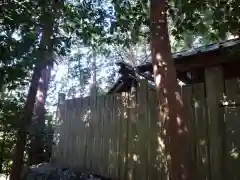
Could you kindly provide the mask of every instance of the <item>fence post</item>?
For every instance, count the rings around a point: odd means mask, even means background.
[[[65,101],[66,95],[63,93],[59,93],[58,97],[57,110],[56,118],[56,122],[55,122],[57,127],[59,127],[57,126],[63,122],[61,122],[63,119],[63,114],[65,113],[64,110]]]
[[[59,93],[58,98],[57,106],[56,111],[56,116],[54,122],[55,128],[53,134],[53,142],[51,155],[51,159],[50,161],[54,163],[62,163],[65,161],[60,159],[62,159],[62,151],[59,146],[60,146],[60,142],[61,126],[63,119],[64,110],[65,98],[65,94],[63,93]]]
[[[61,105],[63,105],[65,100],[66,95],[63,93],[59,93],[58,98],[58,106]]]
[[[219,180],[223,179],[221,170],[222,170],[222,162],[223,158],[222,154],[221,129],[221,123],[223,120],[223,116],[220,111],[221,111],[219,107],[220,101],[222,99],[224,91],[224,84],[223,80],[224,80],[222,67],[211,67],[206,69],[205,70],[205,84],[207,101],[208,115],[208,125],[209,139],[210,157],[210,179],[213,180]]]

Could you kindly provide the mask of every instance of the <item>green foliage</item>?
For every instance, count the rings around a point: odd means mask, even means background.
[[[114,7],[115,13],[115,17],[111,25],[110,32],[113,34],[117,44],[122,44],[128,46],[133,43],[137,43],[140,39],[142,37],[149,37],[149,15],[148,17],[149,11],[149,7],[148,9],[149,2],[146,0],[129,0],[125,1],[121,0],[113,0],[112,2]]]
[[[52,1],[42,0],[44,1],[23,1],[8,1],[1,7],[0,16],[0,74],[0,119],[1,131],[7,138],[11,145],[11,149],[13,148],[16,130],[20,128],[22,124],[20,120],[23,113],[23,106],[26,94],[26,87],[29,83],[32,72],[39,58],[41,49],[39,49],[41,34],[42,36],[42,28],[46,25],[42,23],[44,18],[54,18],[52,13],[45,14],[47,9],[51,11],[57,7],[52,6]],[[72,46],[78,44],[84,44],[90,46],[100,46],[101,44],[106,42],[106,31],[104,30],[106,11],[92,1],[85,1],[74,4],[69,2],[62,3],[56,13],[58,18],[54,19],[53,26],[53,37],[51,37],[51,41],[55,57],[63,57],[69,54]],[[75,64],[72,69],[78,69],[78,71],[71,71],[71,76],[81,76],[80,82],[84,84],[89,77],[89,71],[80,64]],[[5,157],[12,156],[12,151],[9,151],[5,143],[3,146],[4,152],[1,156],[4,156],[4,163],[9,165],[9,161]],[[48,46],[45,50],[49,50]],[[8,153],[8,156],[4,153]]]
[[[2,173],[7,173],[10,167],[12,158],[13,149],[15,142],[16,138],[15,135],[16,131],[20,126],[21,125],[19,120],[22,115],[22,111],[24,100],[25,102],[25,97],[23,96],[19,93],[15,93],[14,91],[9,91],[11,92],[4,92],[2,96],[0,98],[0,147],[1,151],[0,154],[1,164],[2,164],[1,168]]]
[[[192,34],[192,37],[197,36],[203,37],[209,41],[215,41],[225,39],[229,33],[234,35],[239,34],[240,10],[240,1],[236,0],[210,1],[206,1],[172,0],[169,3],[169,25],[170,33],[176,41],[185,40],[185,34]],[[111,0],[114,6],[116,17],[113,21],[111,27],[112,33],[116,32],[116,36],[120,39],[121,43],[125,42],[129,44],[130,43],[136,43],[140,37],[149,37],[150,33],[149,32],[149,6],[150,2],[146,0],[143,1],[139,0]],[[131,33],[131,36],[128,34]]]
[[[22,125],[19,120],[22,115],[22,111],[26,96],[26,89],[29,84],[32,73],[40,54],[39,52],[40,38],[42,34],[43,22],[43,18],[53,18],[53,37],[51,37],[51,42],[53,46],[54,57],[55,63],[61,63],[60,59],[67,59],[68,69],[69,73],[63,80],[62,85],[66,87],[70,80],[75,80],[70,89],[64,89],[71,94],[75,92],[85,93],[91,74],[91,66],[82,60],[88,58],[80,53],[70,56],[71,51],[73,47],[77,48],[84,46],[90,48],[95,48],[99,56],[105,56],[99,66],[108,66],[107,74],[109,83],[113,83],[116,77],[114,63],[118,59],[120,58],[113,47],[117,47],[118,51],[123,52],[130,47],[148,46],[150,34],[149,27],[149,0],[104,0],[94,1],[90,0],[78,1],[64,1],[57,10],[52,5],[52,1],[47,0],[39,1],[34,0],[32,1],[18,0],[20,1],[8,1],[0,7],[0,98],[0,128],[1,126],[0,144],[3,144],[3,134],[5,138],[4,161],[6,165],[10,165],[10,158],[15,139],[15,131]],[[169,4],[169,28],[172,38],[173,51],[177,51],[183,48],[189,48],[193,47],[195,38],[199,39],[200,44],[204,44],[216,40],[223,39],[229,34],[237,34],[239,30],[240,14],[240,0],[207,1],[171,0]],[[48,8],[51,13],[54,8],[57,12],[55,17],[52,13],[44,14]],[[126,60],[128,55],[124,54]]]
[[[240,2],[237,0],[209,1],[192,1],[182,0],[181,3],[172,3],[172,7],[170,13],[176,27],[175,34],[182,34],[184,31],[189,30],[196,33],[203,35],[207,33],[211,38],[215,40],[224,39],[228,33],[234,34],[234,35],[238,34],[239,29],[240,11],[239,12]]]

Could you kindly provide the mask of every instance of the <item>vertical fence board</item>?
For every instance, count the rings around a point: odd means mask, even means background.
[[[128,103],[128,97],[127,93],[122,93],[121,100],[121,106],[120,110],[121,114],[120,127],[121,127],[120,136],[120,158],[121,162],[120,173],[120,180],[126,180],[127,176],[127,172],[128,166],[127,157],[126,157],[128,153],[127,144],[128,136],[127,132],[128,132],[127,126],[128,127],[127,115]]]
[[[204,84],[197,84],[193,85],[190,85],[183,88],[183,99],[188,122],[189,126],[189,130],[191,135],[190,137],[192,143],[191,148],[189,153],[191,154],[193,163],[192,165],[195,170],[197,174],[197,179],[207,179],[208,177],[208,162],[207,145],[208,137],[206,136],[206,132],[207,124],[205,110]]]
[[[127,159],[127,178],[125,179],[132,180],[133,180],[134,176],[134,167],[135,163],[133,158],[135,157],[135,146],[136,128],[136,120],[137,122],[136,115],[136,110],[135,106],[136,100],[136,95],[135,88],[132,88],[132,92],[129,94],[127,114],[128,117],[127,122],[127,134],[128,134],[126,155]]]
[[[197,142],[195,128],[196,128],[195,123],[194,109],[193,96],[193,86],[189,85],[188,85],[183,88],[182,89],[182,96],[184,105],[184,109],[186,114],[186,118],[188,127],[188,129],[190,136],[189,138],[190,142],[190,146],[188,150],[189,158],[192,168],[196,170],[197,168],[197,144],[196,146]]]
[[[113,172],[112,177],[116,179],[118,177],[119,173],[119,166],[118,168],[119,162],[119,115],[118,111],[119,105],[118,96],[116,95],[114,95],[114,104],[113,121],[113,131],[114,135],[113,140],[113,147],[114,157]]]
[[[147,81],[141,81],[138,87],[137,98],[137,106],[138,118],[136,130],[137,132],[136,142],[137,140],[136,147],[136,155],[135,159],[136,163],[136,167],[135,180],[147,180],[148,178],[148,156],[149,136],[149,132],[150,134],[148,123],[149,118],[148,115],[148,106],[152,106],[152,104],[148,104],[148,86]]]
[[[222,141],[221,137],[222,135],[220,130],[221,128],[221,121],[223,121],[223,115],[220,114],[219,104],[224,92],[223,79],[223,72],[221,67],[212,67],[205,70],[205,77],[206,87],[207,101],[209,116],[209,131],[210,149],[210,153],[211,175],[211,179],[213,180],[217,180],[224,179],[222,175],[224,174],[224,170],[221,168],[226,165],[221,161],[223,160],[222,153]]]
[[[103,158],[104,160],[102,161],[103,167],[103,174],[108,174],[109,157],[109,121],[110,123],[109,118],[109,111],[110,111],[108,106],[109,100],[109,96],[106,96],[104,103],[104,109],[101,109],[104,111],[103,128]]]
[[[231,104],[235,102],[237,105],[235,106],[223,107],[225,124],[226,124],[226,151],[227,165],[226,165],[228,172],[228,178],[231,179],[235,180],[240,179],[240,173],[239,169],[240,163],[240,143],[239,139],[240,135],[240,128],[239,130],[240,124],[240,120],[239,122],[240,116],[240,108],[238,104],[240,103],[240,94],[239,79],[232,79],[226,81],[226,94],[228,103]]]
[[[79,156],[78,149],[77,145],[78,147],[78,141],[79,129],[79,125],[80,121],[78,120],[77,113],[77,107],[79,106],[78,101],[77,99],[74,99],[73,103],[72,112],[71,125],[71,129],[73,129],[71,137],[72,141],[71,150],[71,154],[75,154],[77,156],[72,156],[71,163],[71,167],[73,168],[78,167],[78,162]]]
[[[197,84],[193,86],[194,96],[194,105],[193,103],[194,112],[195,128],[194,128],[196,139],[195,137],[197,149],[197,162],[198,174],[198,179],[208,179],[208,158],[209,160],[208,153],[208,141],[207,132],[208,124],[206,111],[205,102],[204,84],[200,83],[202,84]]]
[[[64,105],[61,108],[61,124],[56,127],[55,135],[60,134],[59,141],[55,146],[53,154],[57,164],[63,166],[76,167],[116,179],[123,180],[139,180],[168,179],[168,174],[166,164],[166,159],[162,137],[163,129],[162,123],[158,117],[157,103],[155,91],[148,90],[147,81],[142,81],[137,89],[136,95],[131,98],[129,93],[124,93],[120,95],[112,95],[82,98],[73,100],[66,100]],[[230,179],[236,180],[240,179],[239,164],[240,143],[239,139],[240,131],[238,127],[240,126],[240,108],[235,106],[220,108],[219,105],[222,88],[216,85],[222,85],[222,79],[215,73],[211,70],[207,70],[206,74],[207,102],[205,99],[204,84],[196,84],[192,86],[184,86],[182,90],[183,99],[186,112],[191,133],[191,139],[192,145],[188,152],[196,167],[197,174],[195,180],[208,180],[209,170],[213,180],[226,176]],[[240,104],[240,91],[238,79],[226,80],[226,91],[227,99]],[[210,142],[211,161],[209,161],[208,146],[208,138]],[[225,123],[225,131],[221,123],[221,119],[224,117]],[[223,167],[219,166],[225,162]],[[226,144],[223,143],[226,138]],[[226,166],[226,169],[220,169]],[[213,146],[217,143],[217,147]]]
[[[117,172],[117,177],[121,180],[121,173],[122,171],[121,172],[122,162],[121,152],[122,146],[121,148],[122,143],[121,139],[122,135],[122,131],[121,126],[122,126],[121,115],[122,112],[121,111],[122,104],[121,99],[121,95],[116,95],[117,110],[116,115],[117,116],[116,119],[117,120],[116,124],[117,132],[116,131],[117,135],[117,169],[116,174]]]
[[[91,114],[91,163],[90,168],[94,171],[96,171],[96,162],[97,164],[96,157],[96,147],[95,149],[96,143],[95,145],[96,139],[96,135],[97,131],[96,133],[97,122],[96,107],[96,100],[97,102],[96,97],[97,99],[96,95],[92,95],[91,98],[90,104]]]
[[[84,146],[83,138],[84,136],[84,128],[85,130],[84,122],[81,116],[82,113],[81,112],[83,108],[83,99],[79,99],[75,104],[77,109],[76,110],[76,115],[75,119],[74,126],[76,126],[78,130],[77,129],[76,136],[77,136],[76,139],[76,165],[74,166],[79,167],[83,167],[84,159],[84,152],[83,154]]]
[[[149,179],[164,179],[166,174],[164,171],[165,171],[165,167],[164,167],[166,159],[163,157],[165,154],[163,147],[161,143],[163,141],[162,136],[162,131],[161,127],[163,122],[159,122],[159,116],[157,108],[157,97],[156,92],[153,91],[153,92],[149,94],[148,99],[148,104],[152,104],[152,107],[148,106],[148,111],[150,132],[149,149],[149,161],[148,165],[149,173]]]
[[[102,108],[101,105],[101,97],[97,96],[95,100],[95,103],[94,112],[95,110],[94,119],[95,117],[94,122],[94,126],[93,130],[94,136],[94,150],[93,154],[94,152],[95,162],[95,166],[94,164],[95,168],[94,169],[96,173],[98,173],[100,172],[99,168],[100,170],[101,162],[101,157],[99,153],[100,145],[100,128],[101,118],[99,118],[100,116],[100,109]]]
[[[68,159],[69,153],[68,155],[69,151],[68,147],[70,142],[69,139],[69,133],[67,133],[67,130],[70,129],[69,126],[69,117],[71,117],[70,115],[70,111],[68,110],[69,108],[69,104],[67,101],[65,106],[66,110],[66,111],[64,119],[63,126],[67,127],[62,129],[64,129],[63,138],[64,139],[63,142],[64,142],[63,146],[64,150],[63,159],[63,165],[66,166],[69,164],[69,157]]]
[[[68,148],[67,146],[68,150],[68,167],[69,165],[72,169],[72,165],[74,164],[74,157],[70,155],[73,154],[74,154],[73,149],[74,149],[73,144],[74,146],[75,137],[73,132],[72,131],[68,133],[69,143]],[[70,104],[71,108],[70,109],[70,115],[68,120],[69,124],[69,129],[72,129],[75,116],[74,112],[75,108],[74,105],[74,101],[71,101]]]
[[[87,143],[86,152],[86,164],[85,168],[88,170],[91,169],[92,155],[92,126],[93,126],[91,118],[92,115],[91,102],[92,99],[90,98],[88,98],[88,102],[89,110],[90,110],[89,112],[88,123],[86,131],[87,137],[87,141],[86,145]]]
[[[115,167],[116,159],[116,144],[117,140],[116,139],[116,132],[117,130],[115,126],[116,119],[115,118],[116,111],[115,96],[110,96],[111,102],[109,107],[110,115],[110,125],[109,129],[110,139],[109,144],[110,142],[109,149],[109,172],[108,176],[111,177],[116,177]]]
[[[82,104],[81,108],[82,106],[81,113],[81,121],[83,121],[83,127],[84,125],[83,130],[84,135],[83,139],[84,138],[83,142],[84,142],[82,149],[83,149],[83,157],[82,162],[83,160],[83,165],[82,167],[86,168],[87,166],[87,159],[86,161],[88,154],[88,143],[89,139],[88,139],[90,124],[91,112],[89,104],[90,99],[89,97],[87,98],[82,99]]]
[[[54,132],[54,142],[55,140],[53,147],[52,158],[54,158],[53,161],[55,161],[57,164],[62,165],[63,163],[61,158],[59,157],[62,157],[64,152],[63,151],[63,141],[64,127],[63,125],[66,111],[65,109],[66,105],[65,100],[65,95],[63,94],[59,94],[58,103],[57,109],[56,116],[55,124],[56,128]]]
[[[104,124],[105,115],[104,106],[105,104],[104,103],[105,99],[104,98],[100,98],[102,99],[99,99],[99,107],[100,105],[99,112],[99,136],[100,146],[98,154],[99,152],[99,159],[101,164],[99,164],[99,173],[101,173],[102,175],[103,171],[104,171],[102,162],[106,160],[104,160],[103,151],[103,142],[104,134],[103,136],[104,130],[103,128]]]

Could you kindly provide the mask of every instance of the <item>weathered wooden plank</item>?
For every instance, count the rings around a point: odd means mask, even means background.
[[[77,167],[81,168],[84,167],[91,171],[114,178],[125,179],[145,180],[156,179],[166,179],[167,175],[166,163],[166,159],[162,137],[163,130],[161,122],[159,122],[156,100],[156,92],[147,90],[147,85],[141,83],[136,97],[129,101],[128,94],[111,96],[102,96],[95,99],[89,97],[76,100],[67,100],[67,102],[62,108],[64,117],[60,120],[62,124],[57,127],[55,134],[60,133],[60,141],[53,150],[54,152],[57,164],[64,166]],[[218,178],[224,179],[224,177],[235,180],[240,179],[240,173],[236,167],[240,166],[239,156],[240,150],[240,144],[238,138],[240,134],[239,125],[240,127],[240,107],[219,108],[219,104],[222,93],[222,84],[221,73],[214,68],[206,71],[207,103],[207,108],[204,99],[203,84],[192,85],[194,87],[183,87],[183,97],[184,103],[193,137],[194,146],[189,153],[193,154],[197,168],[197,172],[196,179],[202,180],[209,179],[208,172],[210,170],[211,178],[214,180]],[[226,91],[227,99],[232,101],[240,102],[239,85],[238,79],[226,80]],[[210,151],[210,162],[208,162],[208,154],[207,149],[208,133],[209,131]],[[219,110],[224,111],[224,117],[226,129],[224,130],[221,120],[223,116]],[[119,100],[118,97],[125,98],[125,100]],[[192,101],[192,95],[193,93],[194,101]]]
[[[82,136],[83,138],[83,133],[84,123],[81,118],[81,110],[83,109],[82,106],[82,99],[81,99],[75,104],[76,108],[76,116],[74,120],[74,126],[78,128],[78,131],[76,133],[76,139],[75,146],[76,150],[75,163],[76,161],[75,167],[82,167],[83,165],[83,150],[84,150],[83,146],[83,142],[81,140]]]
[[[72,135],[72,134],[66,131],[69,129],[71,129],[71,120],[73,117],[73,115],[72,111],[73,105],[72,101],[68,101],[70,100],[66,101],[66,107],[65,112],[66,110],[66,115],[64,119],[64,132],[65,130],[64,138],[66,143],[64,144],[65,148],[65,157],[64,157],[66,164],[66,166],[70,166],[71,164],[71,158],[70,153],[71,155],[72,137],[71,139]]]
[[[86,163],[86,157],[87,139],[87,130],[89,126],[88,125],[90,116],[89,118],[89,114],[90,111],[89,106],[89,98],[82,98],[80,102],[79,111],[79,120],[81,123],[79,125],[79,132],[78,143],[81,144],[78,148],[79,148],[80,158],[82,158],[78,160],[79,162],[79,166],[80,168],[84,168]]]
[[[233,78],[235,79],[231,79],[225,80],[225,84],[226,92],[227,99],[229,102],[230,103],[234,103],[232,102],[239,103],[240,103],[240,78]]]
[[[196,139],[195,138],[197,150],[196,154],[197,166],[197,178],[203,180],[208,179],[209,174],[208,170],[209,166],[208,161],[209,160],[208,153],[208,135],[207,131],[208,125],[207,113],[205,105],[206,105],[205,100],[204,84],[202,83],[200,84],[195,84],[193,87],[193,94],[194,98],[193,105],[194,112],[195,128],[194,128]]]
[[[121,180],[125,180],[127,179],[128,165],[127,157],[128,153],[128,148],[127,144],[128,136],[128,124],[127,117],[128,99],[128,95],[127,93],[123,93],[121,96],[121,102],[120,113],[121,117],[120,124],[120,147],[119,145],[120,151],[120,175],[119,179]]]
[[[205,109],[204,84],[200,83],[202,84],[197,84],[185,86],[183,88],[183,99],[186,115],[187,113],[187,118],[189,129],[191,141],[191,147],[189,153],[190,155],[191,153],[191,159],[188,159],[193,162],[192,163],[191,165],[193,169],[196,173],[196,179],[208,179],[208,165],[207,142],[208,140],[206,126],[207,128],[207,121],[205,113]]]
[[[103,115],[101,132],[103,133],[101,134],[102,140],[102,152],[101,150],[102,158],[102,169],[101,173],[103,174],[107,174],[108,159],[107,148],[108,150],[107,144],[108,146],[107,134],[108,128],[107,130],[108,122],[108,113],[109,112],[105,111],[107,104],[107,99],[105,96],[104,101],[103,107],[105,107],[102,110]]]
[[[137,115],[136,108],[136,89],[134,88],[132,88],[130,95],[129,93],[128,110],[127,112],[128,116],[128,120],[127,118],[128,124],[127,130],[128,134],[128,141],[127,145],[128,149],[127,157],[128,165],[128,172],[127,179],[132,180],[134,179],[135,169],[135,160],[133,159],[136,159],[136,132],[136,126],[137,120],[136,113]]]
[[[77,146],[77,139],[79,131],[75,129],[75,131],[71,131],[71,135],[70,135],[72,145],[71,143],[71,147],[70,154],[71,158],[70,167],[73,168],[77,167],[78,161],[77,159],[80,157],[78,157]],[[78,105],[76,101],[73,101],[73,108],[71,110],[72,118],[71,116],[70,125],[70,129],[74,129],[74,127],[79,127],[80,124],[78,123],[82,122],[78,120],[77,115],[77,107]],[[74,155],[76,156],[73,156]]]
[[[69,164],[69,157],[68,159],[69,154],[68,149],[69,151],[68,147],[70,142],[69,139],[69,133],[68,135],[67,131],[69,128],[69,120],[68,122],[69,118],[67,117],[70,117],[70,111],[68,111],[68,106],[66,102],[65,107],[65,115],[63,121],[63,133],[64,131],[62,138],[63,136],[63,152],[64,150],[63,157],[63,165],[66,166]]]
[[[101,108],[101,103],[100,105],[101,99],[102,98],[98,96],[94,96],[96,97],[93,100],[93,104],[91,106],[92,114],[91,118],[92,122],[92,133],[93,139],[92,162],[92,171],[96,173],[99,173],[99,162],[100,164],[99,157],[99,140],[100,142],[99,133],[99,123],[100,125],[99,116],[99,108]]]
[[[137,125],[136,130],[137,128],[137,133],[136,142],[137,140],[136,147],[136,155],[134,158],[135,162],[135,166],[136,172],[134,178],[135,179],[143,180],[147,180],[149,175],[148,168],[148,156],[149,136],[150,131],[149,127],[148,106],[152,106],[152,104],[148,104],[148,82],[144,80],[143,81],[142,80],[137,88],[137,108],[138,114],[137,121]]]
[[[116,179],[118,176],[118,165],[119,165],[118,161],[119,157],[118,158],[119,152],[118,153],[119,147],[118,149],[119,144],[117,143],[119,143],[118,139],[119,135],[119,120],[118,109],[119,105],[118,104],[117,95],[112,95],[112,104],[111,119],[110,124],[111,122],[110,129],[111,138],[110,149],[110,156],[111,162],[109,166],[110,166],[110,172],[109,177]]]
[[[91,110],[91,119],[92,127],[91,125],[92,131],[91,133],[92,137],[92,142],[91,140],[92,144],[91,157],[91,170],[94,172],[98,171],[97,170],[96,152],[96,135],[97,119],[97,115],[96,111],[97,105],[97,94],[94,94],[92,95],[91,96],[90,106]]]
[[[74,168],[76,162],[76,158],[73,157],[75,156],[71,156],[76,154],[75,150],[76,152],[76,135],[77,131],[75,130],[76,131],[71,131],[67,134],[69,134],[69,144],[70,142],[68,149],[69,147],[69,167]],[[75,101],[72,101],[71,104],[72,107],[69,109],[67,110],[70,111],[70,116],[68,122],[69,120],[69,127],[70,125],[69,129],[74,129],[74,128],[76,124],[76,106]]]
[[[103,167],[103,172],[101,173],[107,175],[108,173],[109,156],[109,111],[108,106],[109,100],[109,96],[106,96],[104,99],[104,105],[102,110],[104,114],[103,122],[102,137],[103,137],[102,142],[103,142],[102,147],[102,159],[103,159],[102,163]]]
[[[82,101],[81,119],[81,121],[85,122],[84,123],[84,127],[83,131],[84,135],[84,144],[83,148],[84,152],[82,153],[84,153],[83,158],[83,166],[80,168],[87,168],[87,158],[88,148],[89,134],[90,120],[90,116],[91,114],[89,102],[90,102],[90,98],[88,96],[87,98],[83,98]]]
[[[114,130],[113,121],[114,117],[113,119],[114,106],[113,108],[114,104],[114,96],[110,95],[109,98],[109,102],[110,100],[108,111],[109,109],[109,132],[108,130],[109,136],[109,147],[108,154],[109,158],[108,167],[108,176],[111,177],[112,177],[113,171],[113,161],[114,163],[113,156],[114,155],[113,148],[113,139],[114,135],[113,128]]]
[[[166,163],[166,158],[164,146],[162,132],[163,134],[162,122],[159,121],[158,113],[158,109],[156,92],[152,90],[152,93],[149,93],[148,98],[148,104],[151,106],[148,106],[148,113],[149,119],[148,117],[149,123],[150,133],[149,148],[148,153],[149,151],[149,158],[148,165],[149,179],[165,179],[167,170]]]
[[[54,142],[52,155],[53,161],[54,161],[60,165],[62,164],[61,158],[60,158],[63,154],[62,143],[63,145],[63,120],[65,116],[65,94],[59,94],[58,101],[58,103],[56,115],[56,120],[55,124],[56,128],[54,132]]]
[[[90,98],[89,98],[87,103],[90,105],[88,105],[89,107],[89,112],[86,116],[87,120],[86,130],[87,136],[87,141],[86,145],[87,143],[86,152],[86,157],[85,168],[88,170],[92,168],[92,152],[93,140],[92,136],[93,126],[91,117],[91,113],[93,109],[91,109],[91,103],[92,99]]]
[[[197,145],[196,128],[196,124],[194,110],[194,105],[196,105],[196,101],[193,94],[193,86],[189,85],[187,85],[182,87],[182,95],[185,113],[186,113],[186,121],[188,126],[188,130],[190,135],[189,138],[190,142],[190,146],[188,149],[188,159],[190,163],[192,163],[191,165],[193,169],[197,169]]]
[[[117,97],[116,95],[112,95],[112,103],[111,120],[111,125],[110,129],[111,139],[110,157],[111,161],[110,168],[110,174],[109,174],[111,178],[116,179],[118,176],[118,126],[118,108]]]
[[[98,154],[99,152],[99,159],[101,163],[101,166],[99,166],[99,171],[102,175],[103,171],[104,171],[102,162],[104,161],[103,150],[103,138],[104,138],[103,136],[104,130],[103,128],[105,116],[104,105],[104,101],[105,101],[104,97],[102,98],[101,99],[99,103],[100,106],[99,111],[99,137],[100,145],[99,150]]]
[[[220,101],[222,98],[224,92],[223,77],[223,72],[221,67],[212,67],[205,70],[205,82],[206,86],[207,102],[208,109],[209,125],[209,130],[210,154],[211,177],[212,180],[219,180],[224,179],[223,176],[222,166],[224,165],[222,161],[223,160],[222,153],[222,142],[220,130],[221,123],[223,117],[224,116],[220,114],[220,109],[219,107]]]
[[[235,180],[240,179],[240,172],[238,168],[240,165],[239,157],[240,155],[240,140],[239,142],[240,131],[239,126],[240,128],[240,108],[237,104],[236,106],[222,107],[222,108],[224,112],[225,130],[226,148],[226,165],[228,173],[228,175],[227,173],[228,179],[232,179]],[[240,103],[240,96],[239,79],[235,78],[237,79],[231,79],[226,81],[226,99],[228,103],[229,104],[236,103]]]
[[[117,114],[116,112],[117,118],[116,116],[117,120],[117,125],[116,123],[117,129],[117,153],[118,151],[117,156],[117,177],[121,180],[122,169],[123,165],[121,164],[123,164],[122,157],[122,134],[123,136],[122,129],[122,117],[121,119],[122,113],[121,115],[122,111],[122,97],[121,95],[117,95],[116,97],[117,109]]]

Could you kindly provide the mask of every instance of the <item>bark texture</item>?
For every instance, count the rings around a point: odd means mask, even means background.
[[[50,80],[52,66],[47,66],[42,70],[41,77],[39,81],[38,89],[37,93],[36,100],[34,107],[34,111],[32,121],[32,127],[31,125],[32,132],[30,136],[31,142],[29,152],[29,163],[30,165],[39,164],[45,161],[44,144],[45,144],[44,140],[45,120],[45,103],[47,95],[47,92]]]
[[[22,170],[24,154],[26,142],[26,137],[28,132],[28,128],[30,123],[32,119],[34,106],[38,88],[39,84],[39,80],[41,76],[42,70],[48,65],[52,63],[52,45],[53,45],[51,37],[53,36],[53,18],[54,18],[49,11],[49,9],[47,5],[43,9],[43,14],[41,19],[42,31],[42,37],[40,42],[39,51],[38,49],[39,54],[37,58],[37,61],[32,77],[26,103],[24,109],[23,116],[21,119],[22,123],[20,128],[17,134],[17,140],[15,148],[15,152],[13,156],[13,164],[10,175],[10,180],[19,180]]]
[[[168,0],[151,0],[150,10],[151,26],[151,45],[152,61],[154,73],[155,83],[158,91],[159,115],[160,121],[164,128],[166,132],[164,136],[165,148],[167,160],[169,175],[171,180],[175,180],[192,179],[191,176],[192,171],[190,169],[188,158],[186,158],[186,151],[188,147],[188,142],[187,138],[189,133],[186,122],[186,118],[184,117],[183,104],[181,97],[180,89],[177,83],[177,79],[175,65],[172,56],[169,37],[168,30],[167,16],[168,4]]]

